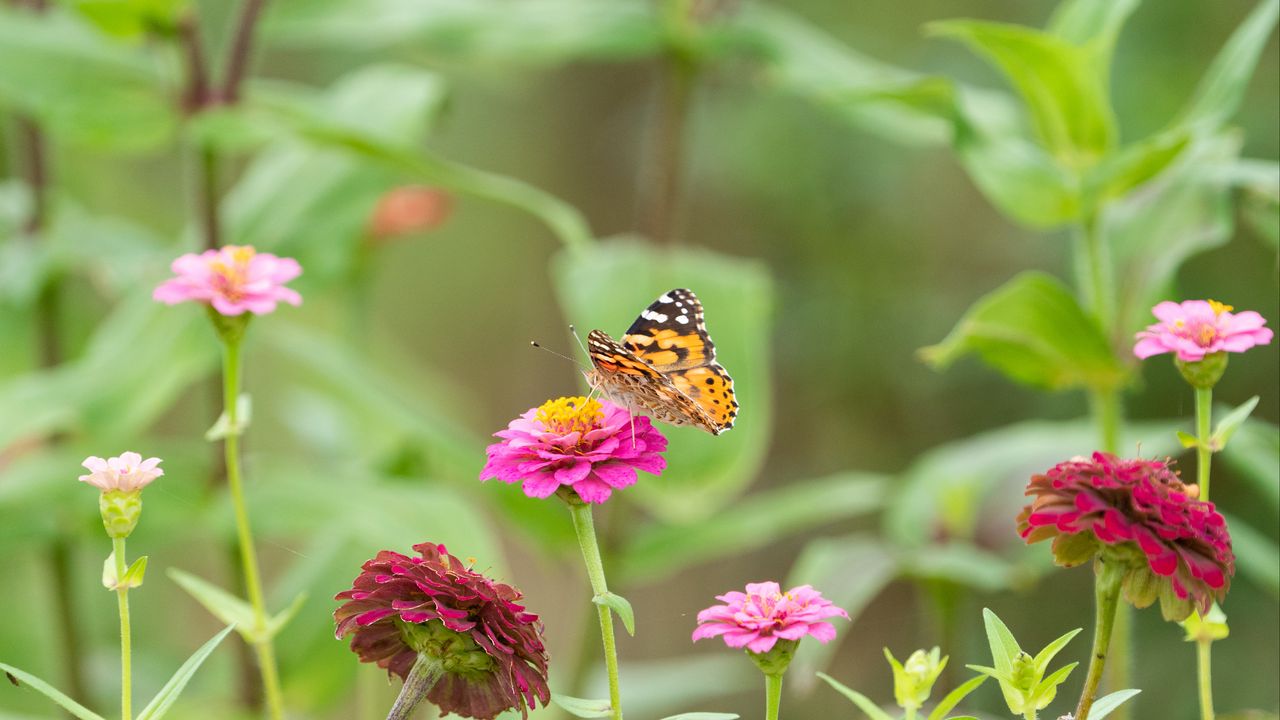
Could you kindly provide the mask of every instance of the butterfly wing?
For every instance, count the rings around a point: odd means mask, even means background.
[[[676,389],[699,406],[711,423],[711,432],[717,434],[733,427],[739,405],[734,396],[732,379],[724,368],[716,362],[714,345],[706,329],[702,305],[694,293],[687,289],[674,289],[660,296],[644,310],[623,336],[621,344],[636,357],[670,380]]]
[[[600,330],[593,330],[587,336],[587,350],[595,369],[588,374],[588,381],[613,401],[635,413],[641,413],[674,425],[695,425],[714,434],[719,431],[714,419],[703,410],[697,402],[676,387],[672,378],[659,372],[650,364]]]

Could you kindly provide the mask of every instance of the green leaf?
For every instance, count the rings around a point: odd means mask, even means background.
[[[748,496],[728,510],[693,524],[654,523],[636,532],[621,554],[618,572],[630,582],[666,577],[692,565],[730,556],[736,556],[771,545],[783,538],[836,521],[871,513],[883,507],[888,478],[874,474],[850,472],[815,480],[803,481]]]
[[[1280,549],[1274,540],[1235,516],[1223,513],[1229,530],[1237,567],[1242,575],[1274,597],[1280,596]]]
[[[953,20],[932,23],[927,27],[931,33],[961,40],[1000,69],[1022,97],[1038,134],[1045,147],[1067,167],[1086,167],[1111,149],[1115,140],[1115,122],[1109,103],[1105,78],[1107,54],[1093,47],[1076,46],[1057,37],[1026,27],[978,21]]]
[[[1248,418],[1260,400],[1260,396],[1255,396],[1230,412],[1219,421],[1210,439],[1210,446],[1214,452],[1223,450],[1231,438]]]
[[[1014,636],[999,618],[989,608],[983,608],[983,616],[984,626],[995,668],[1000,675],[1008,676],[1013,668],[1013,661],[1022,651]]]
[[[126,571],[123,583],[126,587],[135,588],[140,587],[143,583],[148,561],[148,556],[141,556],[134,561]]]
[[[771,351],[769,327],[773,304],[773,285],[765,265],[692,247],[660,248],[634,241],[614,240],[593,245],[581,252],[562,251],[552,262],[555,285],[567,322],[584,329],[601,328],[618,337],[657,296],[673,288],[686,287],[696,292],[705,310],[707,328],[715,343],[717,359],[733,378],[740,409],[734,429],[716,437],[694,428],[662,428],[669,441],[666,470],[658,477],[647,477],[627,495],[665,522],[687,524],[702,521],[717,514],[755,479],[766,455],[771,429]]]
[[[618,615],[629,635],[635,636],[634,612],[629,601],[623,597],[611,592],[607,592],[593,597],[593,603],[609,608]]]
[[[1012,379],[1025,384],[1056,390],[1079,387],[1103,390],[1117,387],[1124,381],[1125,371],[1116,360],[1096,323],[1080,306],[1071,292],[1058,280],[1039,272],[1025,272],[976,302],[942,343],[921,350],[921,356],[936,369],[944,369],[966,354],[976,353],[986,362]]]
[[[1072,639],[1083,629],[1078,628],[1063,634],[1043,648],[1034,658],[1034,662],[1037,669],[1041,674],[1047,670],[1049,664],[1054,656]]]
[[[175,568],[169,568],[166,574],[219,620],[234,627],[251,642],[256,641],[259,632],[252,607],[245,601],[195,576]]]
[[[116,37],[132,40],[139,40],[149,33],[165,35],[174,31],[180,14],[188,9],[186,0],[73,0],[71,6],[104,33]]]
[[[1077,180],[1042,148],[1012,130],[998,126],[988,127],[982,124],[987,121],[972,112],[974,93],[969,93],[964,99],[954,135],[954,148],[972,179],[990,201],[1003,213],[1016,221],[1033,228],[1044,229],[1055,227],[1076,219],[1080,213],[1081,198]]]
[[[945,696],[943,700],[937,705],[929,715],[927,720],[941,720],[966,697],[980,686],[988,679],[987,675],[983,674],[970,679],[957,687]],[[956,720],[952,718],[948,720]]]
[[[827,683],[834,689],[857,705],[871,720],[894,720],[891,716],[864,695],[847,687],[825,673],[820,672],[816,675]]]
[[[137,717],[137,720],[158,720],[166,715],[168,711],[181,694],[188,683],[206,659],[222,641],[235,627],[228,626],[210,639],[188,658]]]
[[[1090,170],[1085,180],[1085,207],[1096,208],[1109,201],[1126,195],[1156,178],[1182,158],[1192,143],[1192,136],[1189,130],[1181,127],[1170,131],[1155,134],[1127,146],[1103,159],[1101,163]]]
[[[1221,456],[1224,461],[1240,474],[1241,478],[1250,483],[1255,493],[1265,498],[1273,508],[1280,507],[1280,427],[1255,418],[1246,422],[1233,437],[1233,442],[1225,448]]]
[[[46,132],[79,144],[106,149],[137,150],[156,148],[168,140],[176,123],[176,111],[169,95],[169,82],[158,54],[148,53],[142,47],[128,48],[111,42],[72,15],[56,7],[40,14],[0,6],[0,101],[35,117]]]
[[[1113,47],[1123,25],[1139,4],[1137,0],[1068,0],[1058,5],[1048,23],[1046,31],[1073,45],[1082,46],[1091,44],[1103,46],[1107,52]]]
[[[904,574],[917,579],[944,580],[988,592],[996,592],[1011,588],[1018,579],[1017,569],[1014,564],[996,554],[964,541],[950,541],[911,549],[903,554],[899,561]]]
[[[740,716],[733,713],[703,712],[689,712],[668,716],[660,720],[737,720]]]
[[[237,399],[236,407],[237,419],[235,427],[232,427],[228,413],[224,410],[215,422],[204,435],[205,440],[211,442],[221,440],[231,435],[241,436],[250,424],[252,416],[252,404],[250,395],[246,393],[240,395]]]
[[[81,720],[105,720],[101,716],[91,711],[65,695],[44,681],[37,677],[10,665],[0,662],[0,670],[4,670],[10,677],[11,682],[15,678],[50,699],[70,713]]]
[[[1195,436],[1180,430],[1176,434],[1176,435],[1180,444],[1183,448],[1193,448],[1199,446],[1199,441]]]
[[[1090,710],[1089,717],[1097,720],[1101,720],[1110,714],[1122,704],[1141,692],[1139,689],[1126,689],[1113,692],[1096,700]]]
[[[1242,102],[1252,74],[1280,16],[1280,0],[1261,0],[1220,51],[1201,80],[1193,99],[1181,115],[1177,124],[1215,129],[1224,126],[1236,112]]]
[[[1071,672],[1078,666],[1079,662],[1074,662],[1060,668],[1043,679],[1036,687],[1033,693],[1033,697],[1039,699],[1052,696],[1056,691],[1056,687],[1065,681]],[[1037,707],[1042,707],[1038,702]]]
[[[611,713],[611,705],[608,699],[589,700],[555,693],[551,693],[551,698],[553,703],[572,715],[582,718],[595,718],[608,717]]]
[[[283,629],[297,614],[305,603],[309,596],[307,592],[303,592],[298,594],[286,609],[268,619],[266,629],[264,634],[267,639],[273,638],[280,633]]]

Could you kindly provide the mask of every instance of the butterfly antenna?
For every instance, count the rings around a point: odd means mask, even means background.
[[[578,366],[585,370],[590,369],[577,360],[559,352],[546,347],[535,341],[530,341],[530,345],[535,348],[548,352],[556,356],[566,360]]]
[[[584,354],[589,358],[590,354],[578,333],[574,325],[570,324],[568,327],[575,340],[582,350]]]

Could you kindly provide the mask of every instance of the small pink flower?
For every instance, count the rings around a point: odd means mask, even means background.
[[[1256,312],[1249,311],[1233,314],[1232,307],[1213,300],[1189,300],[1179,303],[1166,301],[1158,304],[1151,310],[1159,322],[1138,333],[1134,354],[1143,359],[1159,354],[1173,352],[1184,362],[1197,362],[1203,360],[1206,355],[1219,352],[1242,352],[1256,345],[1266,345],[1272,340],[1273,331],[1264,327],[1266,320]]]
[[[293,258],[281,258],[268,253],[257,253],[251,246],[228,246],[215,250],[208,250],[201,254],[185,254],[173,261],[171,269],[177,276],[166,281],[156,288],[153,294],[155,300],[169,304],[192,301],[208,304],[224,316],[236,316],[244,313],[263,314],[273,312],[278,302],[285,302],[296,306],[301,303],[301,295],[283,284],[301,275],[300,265]]]
[[[834,617],[850,618],[847,613],[824,598],[809,585],[803,585],[782,593],[777,582],[748,583],[745,593],[734,591],[716,597],[727,604],[713,606],[697,613],[698,626],[692,634],[693,641],[722,635],[728,647],[745,649],[757,654],[770,652],[779,640],[797,641],[808,635],[825,644],[837,635],[834,626],[825,620]]]
[[[615,491],[637,482],[637,469],[658,475],[666,467],[662,455],[668,440],[643,416],[631,416],[628,411],[613,404],[579,397],[563,397],[530,410],[511,422],[506,430],[494,434],[503,441],[486,447],[487,461],[480,475],[482,481],[495,478],[508,483],[520,482],[526,495],[537,498],[549,497],[562,487],[569,487],[586,503],[603,503]]]
[[[158,466],[161,460],[155,457],[144,460],[137,452],[126,452],[118,457],[113,457],[105,460],[95,456],[89,457],[81,464],[92,473],[79,476],[79,480],[95,486],[104,492],[113,491],[134,492],[142,489],[164,473]]]

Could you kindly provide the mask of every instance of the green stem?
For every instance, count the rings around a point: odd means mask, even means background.
[[[603,565],[598,545],[590,506],[578,500],[571,500],[569,504],[577,537],[581,548],[588,576],[594,595],[598,597],[605,595],[608,591]],[[612,720],[623,720],[619,686],[618,664],[613,626],[612,611],[607,606],[596,604],[601,629],[609,686],[611,716]]]
[[[126,544],[124,538],[113,538],[113,545],[115,569],[118,586],[116,590],[119,611],[121,646],[121,720],[132,720],[131,702],[132,692],[131,651],[131,631],[128,598],[128,585],[124,581],[127,570],[126,555]]]
[[[1211,456],[1214,449],[1210,448],[1212,388],[1195,388],[1195,403],[1197,438],[1197,481],[1199,488],[1199,500],[1209,501]]]
[[[1090,393],[1091,410],[1099,433],[1100,447],[1104,452],[1113,453],[1118,452],[1119,444],[1119,431],[1122,418],[1122,411],[1119,393],[1115,390],[1095,390]]]
[[[1201,720],[1214,720],[1215,716],[1212,694],[1211,663],[1211,650],[1212,640],[1204,639],[1197,641],[1199,698],[1201,714]]]
[[[223,399],[230,430],[224,441],[224,453],[228,482],[235,511],[241,560],[245,577],[245,584],[254,615],[253,644],[257,657],[270,716],[274,720],[280,720],[285,716],[272,639],[266,635],[267,615],[249,517],[244,497],[238,449],[239,432],[238,407],[241,351],[240,340],[224,338],[224,361],[223,366],[224,394]]]
[[[765,674],[766,686],[766,720],[778,720],[780,707],[783,678],[783,674]]]
[[[1095,583],[1096,607],[1095,632],[1087,677],[1076,711],[1076,720],[1087,720],[1089,711],[1094,703],[1106,663],[1125,567],[1119,563],[1107,561],[1100,557],[1097,560]]]
[[[418,705],[434,687],[444,674],[443,661],[420,652],[406,679],[394,705],[387,716],[387,720],[408,720]]]

